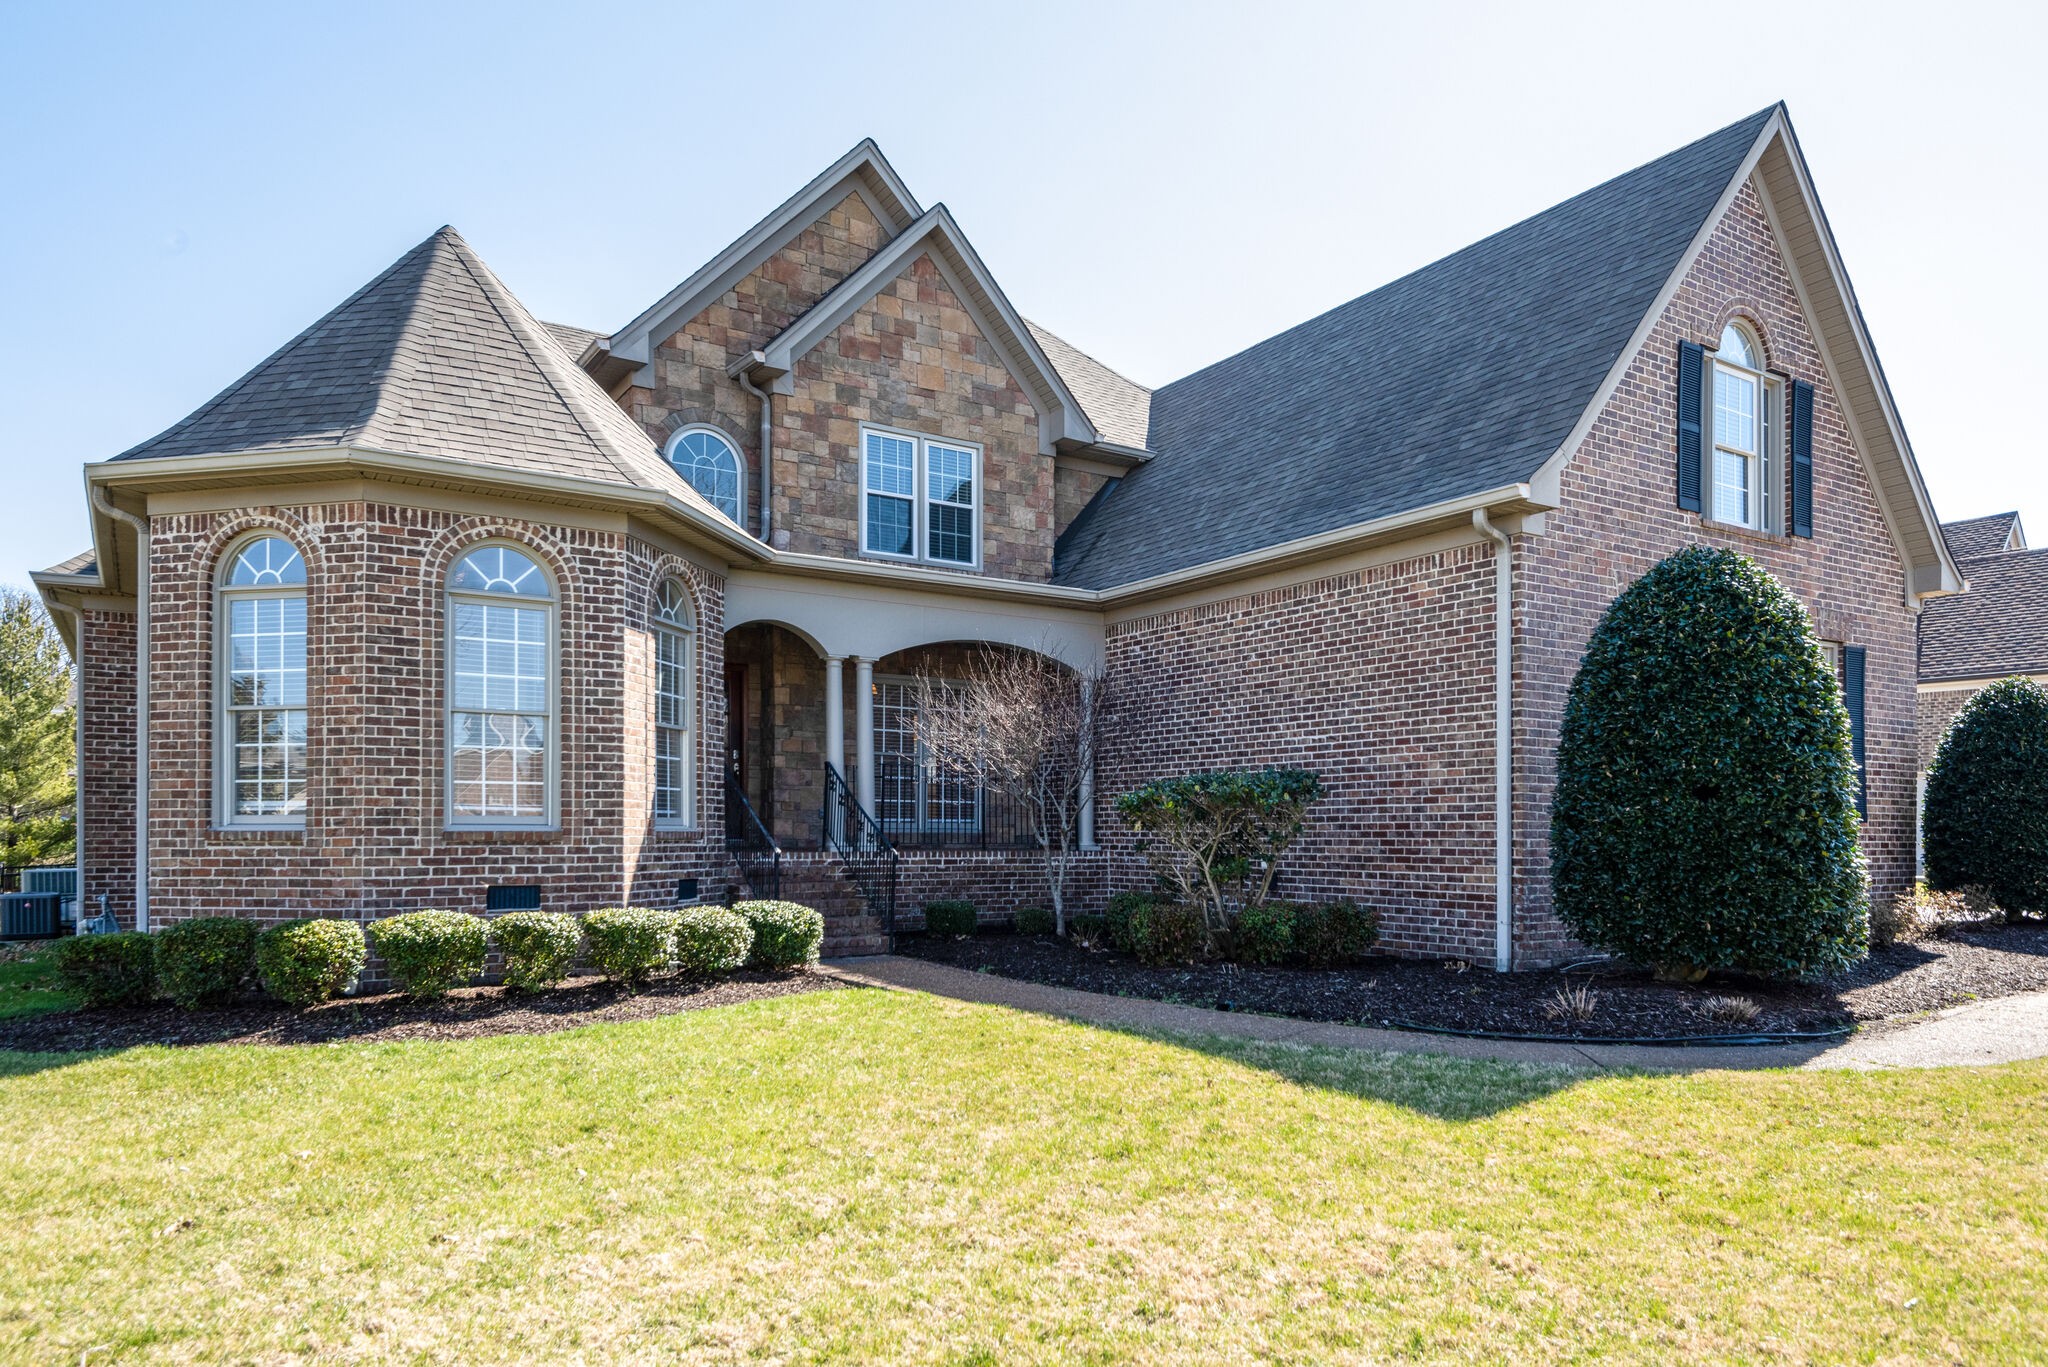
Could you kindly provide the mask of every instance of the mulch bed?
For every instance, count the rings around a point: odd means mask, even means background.
[[[263,998],[212,1011],[186,1011],[164,1003],[148,1007],[69,1011],[0,1022],[0,1049],[42,1052],[76,1052],[152,1045],[187,1046],[223,1043],[275,1045],[461,1039],[510,1034],[544,1034],[591,1024],[639,1020],[760,999],[847,987],[843,982],[820,973],[801,971],[747,971],[714,982],[659,978],[636,994],[598,980],[582,980],[532,995],[494,986],[459,989],[437,1002],[417,1002],[394,993],[341,999],[298,1011]]]
[[[1882,948],[1847,973],[1820,983],[1786,985],[1722,974],[1695,985],[1658,984],[1647,972],[1614,963],[1561,970],[1497,974],[1487,965],[1385,958],[1348,969],[1263,968],[1217,963],[1189,968],[1150,968],[1114,951],[1078,949],[1053,938],[990,934],[962,940],[904,936],[898,953],[1002,976],[1101,993],[1328,1022],[1587,1039],[1697,1039],[1820,1032],[1886,1021],[1975,1000],[2048,988],[2048,924],[1952,926],[1929,938]],[[1746,1025],[1708,1019],[1700,1006],[1714,996],[1745,996],[1760,1009]],[[1591,1018],[1581,1021],[1551,1011],[1559,990],[1584,985],[1596,998]]]

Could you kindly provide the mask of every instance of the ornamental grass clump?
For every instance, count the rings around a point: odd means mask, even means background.
[[[160,992],[184,1009],[204,1009],[228,1004],[253,971],[257,927],[253,921],[237,917],[207,917],[177,921],[155,935],[155,975]]]
[[[676,925],[674,912],[635,907],[609,907],[586,913],[581,921],[591,963],[608,979],[635,990],[655,972],[667,967],[674,956]]]
[[[1554,906],[1581,941],[1651,966],[1666,979],[1696,980],[1711,971],[1728,970],[1775,978],[1807,978],[1843,968],[1867,952],[1866,879],[1859,848],[1858,783],[1843,696],[1800,603],[1754,560],[1729,551],[1693,546],[1655,565],[1616,599],[1594,633],[1568,697],[1558,751],[1551,831]]]
[[[353,990],[366,960],[365,934],[360,923],[335,919],[304,919],[283,922],[263,930],[255,940],[255,965],[258,978],[268,993],[291,1006],[306,1007]]]
[[[746,964],[753,944],[754,934],[747,918],[733,910],[717,906],[697,906],[666,913],[672,919],[672,960],[678,970],[691,977],[711,977],[734,971]]]
[[[823,916],[813,908],[786,901],[757,900],[737,902],[731,910],[746,921],[752,932],[752,946],[747,961],[749,967],[777,969],[803,966],[817,962],[824,934]]]
[[[54,955],[58,981],[87,1007],[146,1005],[156,994],[154,937],[133,931],[113,934],[83,935],[59,941]]]
[[[517,991],[538,991],[558,983],[568,976],[582,945],[582,932],[576,917],[565,913],[531,911],[503,913],[489,923],[490,936],[503,955],[503,980],[506,986]]]
[[[2026,912],[2048,912],[2048,689],[2030,679],[2015,677],[1995,682],[1974,695],[1950,723],[1927,775],[1923,818],[1923,850],[1928,887],[1937,893],[1971,891],[2000,908],[2009,921]]]
[[[397,989],[416,998],[435,998],[483,974],[488,943],[486,924],[480,917],[446,910],[428,909],[372,921],[367,934]]]

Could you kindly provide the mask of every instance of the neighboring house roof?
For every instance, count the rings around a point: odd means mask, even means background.
[[[2013,550],[2025,550],[2026,543],[2018,512],[2014,511],[1942,524],[1942,533],[1951,552],[1958,560]]]
[[[1102,441],[1141,450],[1146,448],[1152,391],[1122,375],[1029,319],[1024,320],[1025,326],[1083,407]]]
[[[1967,592],[1932,599],[1923,606],[1919,619],[1919,679],[1923,682],[1994,678],[2023,673],[2048,673],[2048,549],[1987,554],[1966,560],[1962,567],[1970,584]]]
[[[94,576],[97,571],[96,552],[90,548],[37,573],[43,576],[65,576],[88,577]]]
[[[1125,479],[1062,558],[1057,581],[1087,588],[1116,585],[1528,479],[1564,443],[1775,111],[1765,110],[1151,394],[1150,462]]]

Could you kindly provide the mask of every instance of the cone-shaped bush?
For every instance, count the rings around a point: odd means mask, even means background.
[[[2048,689],[2024,677],[1996,681],[1975,695],[1954,718],[1928,771],[1923,816],[1923,853],[1928,884],[1939,892],[1980,886],[2007,915],[2048,911]]]
[[[1867,952],[1866,880],[1858,846],[1857,786],[1846,709],[1801,605],[1755,561],[1731,552],[1694,546],[1657,564],[1614,602],[1594,634],[1568,698],[1559,747],[1551,833],[1554,898],[1558,913],[1580,939],[1683,979],[1726,969],[1782,978],[1810,976],[1843,967]]]

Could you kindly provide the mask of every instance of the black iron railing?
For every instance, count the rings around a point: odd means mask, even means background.
[[[735,775],[728,770],[725,780],[725,818],[727,847],[755,892],[771,900],[779,900],[781,893],[781,848],[760,819]]]
[[[1038,844],[1030,808],[995,790],[929,775],[922,784],[892,773],[885,765],[879,777],[886,798],[878,803],[881,825],[899,849],[924,850],[988,849],[997,850],[1036,848]]]
[[[887,942],[893,947],[896,889],[899,857],[895,846],[880,824],[861,805],[834,765],[826,764],[822,827],[826,848],[836,854],[871,909],[880,917]]]

